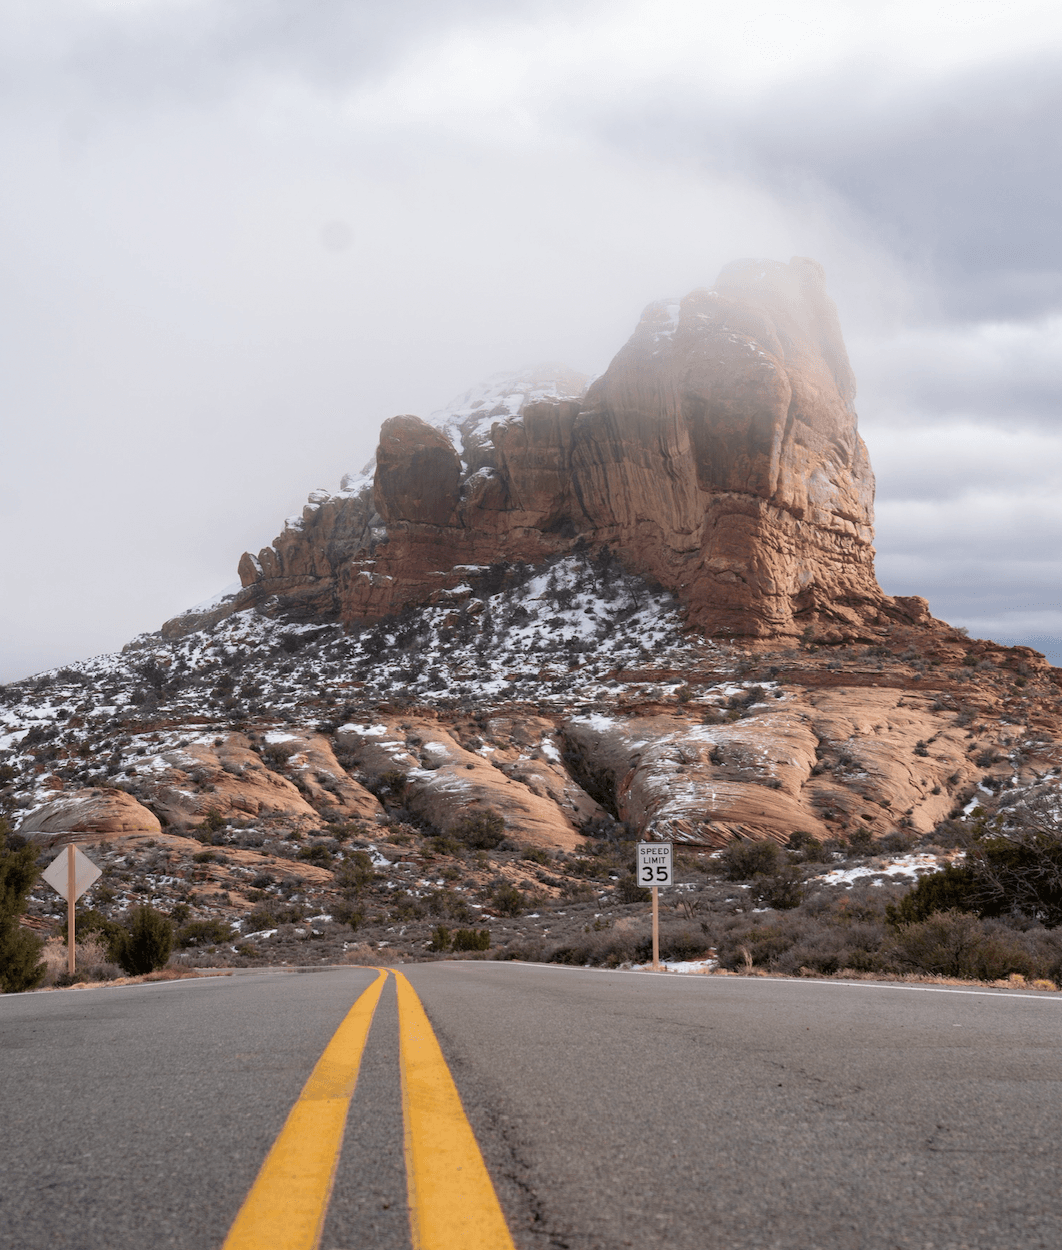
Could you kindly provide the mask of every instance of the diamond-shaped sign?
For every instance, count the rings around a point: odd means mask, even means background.
[[[42,874],[42,878],[67,901],[71,901],[68,891],[69,883],[69,857],[73,856],[73,900],[79,898],[102,874],[102,870],[73,844],[63,848]]]

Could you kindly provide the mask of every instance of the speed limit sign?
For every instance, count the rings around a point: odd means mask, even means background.
[[[642,887],[658,886],[669,886],[673,884],[673,844],[661,842],[639,842],[637,846],[638,856],[637,882]]]

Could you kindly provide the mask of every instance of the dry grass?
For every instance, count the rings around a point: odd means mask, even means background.
[[[85,941],[75,943],[75,965],[77,973],[93,981],[112,980],[121,974],[117,966],[109,962],[105,945],[97,935],[89,935]],[[66,975],[68,964],[68,947],[61,937],[54,936],[47,939],[40,955],[47,967],[45,986],[53,986],[57,978]]]
[[[133,977],[118,977],[112,980],[75,982],[72,986],[43,985],[37,992],[47,992],[66,988],[87,989],[101,989],[134,985],[153,982],[168,981],[214,976],[232,976],[232,970],[197,970],[165,968],[145,975]]]
[[[66,945],[61,937],[48,938],[40,954],[47,968],[45,980],[39,990],[53,990],[63,988],[102,988],[112,986],[125,986],[158,981],[169,981],[211,975],[232,975],[223,971],[211,971],[170,966],[145,975],[131,977],[122,975],[119,966],[108,962],[105,944],[97,936],[90,936],[86,941],[75,943],[75,975],[78,979],[69,986],[62,984],[67,974],[68,953]]]
[[[844,968],[832,974],[826,974],[804,967],[796,974],[802,979],[856,981],[872,983],[919,984],[970,988],[1031,989],[1046,992],[1060,992],[1062,986],[1049,979],[1028,979],[1016,972],[1007,978],[988,981],[911,972],[905,973],[871,972]],[[729,977],[750,976],[755,978],[792,979],[792,973],[773,972],[761,967],[753,967],[750,971],[743,968],[739,970],[720,968],[706,970],[705,975]]]

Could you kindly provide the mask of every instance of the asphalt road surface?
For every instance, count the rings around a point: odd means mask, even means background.
[[[666,1247],[678,1250],[1056,1250],[1062,1246],[1062,995],[614,972],[483,962],[407,965],[403,970],[425,1008],[477,1139],[516,1247],[583,1250]],[[27,1250],[219,1249],[309,1076],[357,998],[378,980],[375,970],[335,969],[302,974],[274,972],[139,986],[0,997],[0,1246]],[[320,1244],[323,1250],[410,1250],[396,980],[387,977],[365,1045]]]

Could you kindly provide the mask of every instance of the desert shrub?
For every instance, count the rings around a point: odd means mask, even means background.
[[[985,916],[1015,914],[1035,919],[1050,928],[1062,924],[1062,830],[1034,827],[1020,828],[1007,834],[984,839],[971,845],[967,853],[967,865],[977,881],[980,902],[980,914]]]
[[[292,742],[267,743],[261,750],[261,758],[271,770],[280,770],[284,768],[291,756],[295,754],[296,748]]]
[[[169,917],[148,906],[140,906],[132,912],[121,938],[116,941],[114,948],[116,960],[130,976],[143,975],[165,966],[173,949],[174,939],[173,925]]]
[[[781,854],[778,845],[770,840],[750,840],[735,838],[725,849],[719,861],[728,880],[735,881],[745,881],[760,875],[771,875],[778,871],[781,864]]]
[[[548,961],[548,954],[546,944],[540,938],[524,942],[513,941],[495,951],[492,958],[501,961],[523,961],[543,963]]]
[[[923,877],[889,917],[895,923],[919,922],[940,911],[961,910],[986,918],[997,917],[1025,918],[1051,928],[1062,925],[1062,826],[1049,797],[1014,804],[990,825],[980,824],[980,836],[968,844],[965,864],[947,866],[942,872]]]
[[[665,928],[660,932],[659,943],[660,955],[662,959],[678,961],[698,959],[704,956],[706,943],[703,934],[687,929],[675,929],[669,930]],[[638,953],[645,959],[651,958],[651,936],[643,939],[638,943]]]
[[[639,885],[634,873],[626,873],[619,881],[616,888],[616,895],[619,902],[626,904],[648,902],[651,898],[651,892]]]
[[[329,826],[329,832],[334,839],[339,842],[345,841],[352,837],[365,837],[367,832],[363,825],[357,822],[349,822],[345,823],[334,823]]]
[[[451,932],[446,926],[437,926],[433,931],[432,938],[428,945],[428,949],[434,952],[440,952],[449,949],[451,945]]]
[[[549,962],[579,966],[594,966],[617,967],[624,964],[646,962],[651,959],[652,951],[651,937],[648,932],[631,932],[626,930],[606,929],[596,931],[588,927],[582,934],[558,943],[544,953],[544,957]],[[685,960],[699,958],[704,955],[706,941],[703,934],[684,926],[671,926],[663,924],[660,933],[660,954],[662,959]]]
[[[895,830],[885,835],[876,842],[875,850],[879,853],[892,854],[902,854],[910,851],[916,839],[910,832]]]
[[[467,900],[460,895],[450,891],[440,891],[433,898],[433,904],[437,899],[439,910],[443,911],[454,921],[467,925],[475,919],[475,913]],[[433,905],[432,910],[436,910]]]
[[[710,916],[700,928],[715,946],[722,967],[739,970],[752,965],[788,975],[797,975],[804,969],[828,975],[846,968],[867,972],[896,970],[882,951],[891,931],[885,922],[885,909],[891,890],[887,887],[856,886],[840,894],[825,889],[805,899],[803,906],[770,918],[747,914]]]
[[[547,852],[538,848],[525,848],[522,858],[527,861],[543,866],[547,866],[551,863],[551,859]]]
[[[580,827],[581,834],[591,840],[607,843],[614,843],[630,839],[634,836],[632,831],[626,823],[618,820],[612,815],[606,812],[595,816],[585,821]]]
[[[242,926],[244,931],[248,933],[260,932],[278,927],[273,912],[265,908],[257,908],[242,917]],[[182,938],[186,928],[182,928],[178,934],[178,941],[180,945],[186,945]]]
[[[210,808],[206,814],[203,820],[197,828],[198,830],[207,831],[214,833],[224,828],[226,824],[226,820],[216,808]]]
[[[48,969],[44,983],[59,986],[72,985],[81,982],[97,982],[115,979],[122,975],[122,970],[112,961],[108,943],[104,936],[98,933],[91,933],[82,940],[76,940],[76,972],[71,976],[68,971],[68,952],[64,939],[57,935],[47,939],[42,953]]]
[[[922,876],[911,890],[897,903],[888,905],[887,916],[890,924],[896,925],[921,922],[936,912],[955,911],[979,912],[979,888],[976,876],[969,866],[948,864],[943,870]]]
[[[37,878],[36,849],[30,844],[9,848],[7,821],[0,819],[0,990],[6,993],[16,993],[34,988],[45,977],[46,965],[41,958],[43,941],[18,925],[28,896]]]
[[[329,848],[324,843],[315,843],[299,848],[296,858],[307,861],[318,866],[327,867],[332,863],[333,855]]]
[[[790,836],[786,845],[786,849],[796,854],[801,862],[820,862],[823,854],[823,845],[821,841],[806,831],[795,831]]]
[[[0,990],[5,993],[18,993],[35,988],[44,977],[46,968],[40,957],[42,940],[19,926],[16,921],[15,925],[5,926],[5,931],[0,937]]]
[[[358,895],[376,879],[377,874],[371,857],[367,851],[355,850],[347,853],[346,857],[337,867],[334,873],[336,884],[342,889]]]
[[[637,960],[643,956],[646,940],[628,933],[608,931],[600,933],[591,932],[555,946],[549,950],[546,956],[548,962],[577,966],[596,965],[614,967]]]
[[[494,908],[502,915],[515,917],[521,914],[525,908],[525,898],[521,891],[510,883],[506,882],[496,886],[491,895],[491,902]]]
[[[283,905],[279,901],[268,908],[272,918],[273,926],[288,924],[297,924],[305,918],[306,912],[303,906],[289,902]]]
[[[769,875],[760,875],[755,877],[750,888],[750,898],[759,905],[780,910],[786,910],[798,907],[803,900],[805,892],[805,885],[803,877],[794,867],[786,865],[776,872]]]
[[[1014,973],[1033,977],[1037,971],[1035,959],[1016,933],[963,911],[949,910],[932,914],[926,920],[897,926],[891,945],[898,962],[916,971],[964,979],[997,980]]]
[[[406,921],[422,918],[425,914],[425,907],[412,895],[408,891],[397,889],[390,896],[391,905],[390,914],[393,919]]]
[[[489,930],[485,929],[480,930],[472,929],[459,929],[453,935],[452,944],[454,951],[477,951],[489,949],[491,944],[491,935]]]
[[[717,942],[717,953],[721,966],[732,969],[740,969],[751,964],[777,973],[796,975],[805,969],[824,975],[830,975],[846,968],[862,971],[886,971],[890,969],[880,952],[885,931],[883,926],[866,925],[842,926],[824,923],[796,912],[789,912],[772,923],[735,927]]]
[[[862,857],[872,855],[876,849],[874,838],[870,829],[865,827],[856,827],[848,836],[846,840],[846,849],[850,855]]]
[[[115,942],[120,940],[124,930],[118,922],[109,919],[99,910],[91,908],[75,912],[75,944],[77,945],[97,936],[109,952],[109,958],[117,963]],[[60,931],[64,944],[68,942],[68,924],[64,918]]]
[[[364,913],[350,900],[343,899],[332,905],[331,912],[334,920],[338,923],[349,925],[352,930],[356,931],[364,921]]]
[[[231,927],[225,921],[218,919],[206,919],[197,921],[191,921],[181,926],[175,934],[176,946],[183,948],[215,945],[228,941],[232,935]],[[273,921],[268,927],[272,927],[277,922]]]
[[[500,814],[493,812],[483,812],[465,817],[451,826],[447,833],[472,849],[488,850],[497,848],[505,838],[504,821]]]
[[[408,786],[408,777],[406,773],[399,770],[391,770],[379,775],[375,789],[378,795],[382,794],[396,802],[400,802],[405,793]]]
[[[771,924],[760,924],[732,934],[717,945],[717,955],[722,967],[737,968],[747,961],[746,952],[751,956],[752,963],[772,967],[775,960],[794,946],[794,935],[789,927],[779,923]]]

